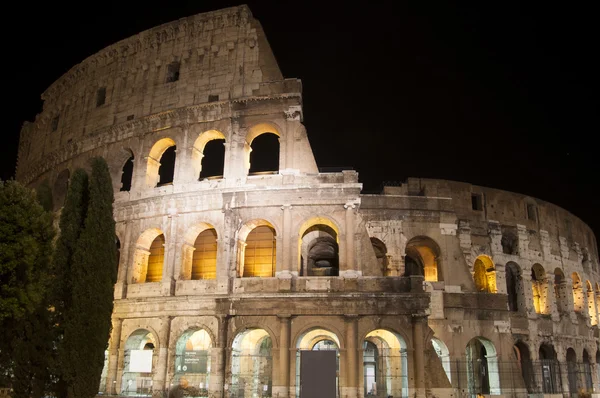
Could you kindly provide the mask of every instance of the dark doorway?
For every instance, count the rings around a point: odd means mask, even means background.
[[[337,351],[333,350],[307,351],[302,350],[301,355],[300,380],[300,398],[336,398],[336,379],[337,357]]]

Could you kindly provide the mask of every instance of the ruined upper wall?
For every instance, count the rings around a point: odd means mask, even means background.
[[[283,78],[260,24],[252,16],[246,5],[195,15],[158,26],[116,43],[89,57],[63,75],[43,93],[44,107],[33,123],[25,123],[21,133],[18,163],[35,161],[65,145],[76,142],[110,126],[172,109],[211,102],[287,93],[298,93],[302,90],[298,80],[295,85],[283,84]]]
[[[540,231],[546,231],[550,235],[552,244],[552,251],[558,253],[560,249],[560,238],[565,238],[572,248],[574,243],[578,244],[581,250],[586,249],[598,263],[598,251],[597,242],[593,232],[589,226],[576,216],[564,209],[551,203],[522,194],[460,182],[444,180],[416,178],[409,178],[406,183],[399,187],[385,187],[382,197],[396,195],[406,196],[407,206],[411,207],[410,197],[424,201],[434,198],[452,198],[451,207],[458,220],[468,221],[475,234],[487,235],[489,222],[497,222],[505,228],[514,228],[516,233],[517,225],[523,225],[530,233],[531,245],[539,246]],[[473,196],[480,199],[481,208],[475,209]]]

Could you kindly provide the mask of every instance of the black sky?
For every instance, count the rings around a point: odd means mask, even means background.
[[[593,227],[600,237],[600,218],[597,182],[600,169],[594,136],[598,134],[596,88],[598,26],[591,1],[589,6],[566,3],[513,4],[502,2],[465,6],[419,2],[334,2],[295,2],[281,1],[247,1],[255,17],[261,21],[284,76],[301,78],[304,86],[304,115],[310,141],[319,167],[348,166],[357,169],[366,192],[378,191],[383,181],[402,181],[409,176],[458,180],[523,193],[550,201],[571,211]],[[15,5],[6,15],[3,32],[5,121],[0,170],[2,179],[13,177],[19,130],[23,121],[32,120],[41,108],[40,94],[72,66],[110,44],[156,25],[200,12],[241,4],[234,1],[193,1],[49,2],[33,5],[25,1]]]

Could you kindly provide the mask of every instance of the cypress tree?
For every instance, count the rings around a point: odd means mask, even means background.
[[[41,397],[49,381],[48,371],[52,338],[49,324],[48,296],[50,281],[50,264],[54,234],[52,214],[45,211],[36,199],[35,192],[14,181],[0,182],[0,384],[12,384],[15,397]]]
[[[104,362],[105,353],[110,335],[114,288],[117,276],[117,260],[115,226],[113,215],[113,188],[108,167],[103,158],[93,158],[89,187],[89,202],[83,230],[77,242],[73,256],[71,275],[72,298],[65,322],[64,341],[63,340],[64,354],[61,365],[64,371],[63,376],[67,384],[67,397],[72,398],[82,398],[93,397],[97,394]]]
[[[72,175],[64,206],[61,213],[59,222],[60,234],[57,239],[52,270],[54,275],[53,292],[51,299],[55,309],[53,315],[54,331],[58,349],[54,371],[57,381],[55,394],[60,398],[67,397],[65,374],[65,366],[68,366],[68,358],[64,358],[64,330],[68,319],[72,301],[72,286],[73,258],[77,242],[83,230],[88,204],[88,174],[82,169],[77,169]]]

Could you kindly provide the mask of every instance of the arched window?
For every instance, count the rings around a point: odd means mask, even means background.
[[[467,370],[467,374],[469,389],[469,393],[473,395],[482,394],[500,395],[500,391],[499,370],[496,349],[492,342],[481,337],[476,337],[469,342],[466,348]]]
[[[154,373],[158,360],[156,339],[152,333],[145,329],[138,329],[127,338],[124,349],[124,366],[121,387],[121,395],[146,395],[152,391],[152,381]]]
[[[572,280],[572,283],[574,310],[578,312],[583,312],[584,308],[586,307],[585,302],[588,300],[584,300],[583,288],[581,279],[577,273],[573,272],[571,276]]]
[[[195,280],[200,279],[216,279],[217,249],[217,235],[214,228],[210,228],[205,230],[199,234],[195,241],[191,273],[191,279]]]
[[[542,314],[546,314],[549,312],[547,306],[547,299],[548,283],[545,271],[542,265],[537,263],[532,266],[531,276],[532,282],[532,288],[534,308],[537,313]]]
[[[225,150],[225,136],[219,130],[209,130],[201,133],[195,141],[192,152],[192,165],[195,175],[199,180],[217,178],[222,178],[224,172]]]
[[[251,127],[248,131],[245,148],[246,156],[246,166],[249,175],[256,174],[270,174],[277,173],[279,169],[280,148],[279,139],[281,135],[276,126],[270,123],[261,123]]]
[[[300,252],[301,266],[300,275],[305,276],[335,276],[339,275],[339,258],[338,235],[336,230],[329,225],[323,224],[314,224],[305,230],[301,237],[301,254]]]
[[[560,268],[556,268],[554,272],[554,290],[557,308],[560,313],[568,313],[570,310],[568,303],[567,293],[567,289],[566,280],[564,274]]]
[[[52,192],[53,202],[53,210],[57,211],[62,208],[65,202],[68,190],[70,176],[70,172],[67,168],[59,173],[55,181]]]
[[[122,169],[121,180],[121,186],[120,191],[130,191],[132,183],[133,172],[134,162],[134,155],[129,151],[131,154],[129,158],[126,161]]]
[[[508,298],[508,306],[510,311],[525,311],[523,286],[520,267],[514,262],[510,262],[505,265],[506,275],[506,286]]]
[[[576,354],[573,348],[568,348],[566,353],[567,369],[567,375],[569,387],[569,392],[572,394],[577,394],[579,389],[578,376],[577,361]]]
[[[274,277],[276,268],[276,234],[272,225],[265,221],[259,220],[246,224],[240,231],[238,245],[238,253],[239,275],[245,277]]]
[[[159,181],[157,186],[161,186],[168,185],[173,183],[175,166],[176,154],[176,146],[171,146],[164,152],[160,159],[159,176]]]
[[[595,293],[592,286],[591,282],[588,280],[586,283],[587,308],[590,319],[591,325],[597,325],[597,318],[595,298]]]
[[[158,229],[151,229],[144,232],[138,240],[134,258],[134,263],[132,275],[132,283],[160,282],[162,279],[165,255],[165,238],[162,232]]]
[[[270,335],[263,329],[247,329],[236,336],[233,341],[231,353],[231,378],[230,395],[236,397],[248,397],[271,396],[272,378],[272,357],[271,353],[272,345],[272,341]]]
[[[517,362],[519,363],[524,384],[526,387],[528,392],[531,393],[537,392],[535,390],[535,377],[529,349],[527,345],[521,341],[518,341],[514,346],[514,352],[516,356]]]
[[[163,138],[156,142],[150,151],[147,162],[146,181],[146,186],[149,188],[168,184],[173,182],[175,166],[176,150],[175,142],[169,138]]]
[[[388,268],[388,263],[387,248],[384,242],[375,237],[371,237],[370,239],[378,264],[378,268],[381,272],[381,275],[387,276],[390,274],[390,270]]]
[[[478,256],[474,264],[474,280],[476,289],[478,292],[495,293],[497,292],[496,281],[496,272],[495,267],[491,259],[488,256],[482,255]]]
[[[540,363],[542,375],[542,388],[544,394],[556,394],[562,392],[562,386],[560,368],[555,350],[552,345],[547,344],[543,344],[540,346],[539,353]]]
[[[425,281],[436,281],[443,280],[441,273],[440,260],[440,256],[441,252],[438,245],[431,239],[427,237],[415,237],[408,242],[405,250],[406,254],[405,259],[405,276],[422,275],[425,277]]]

